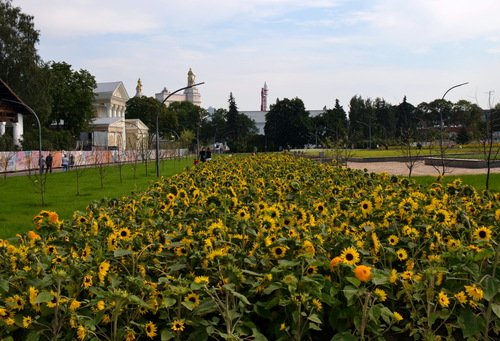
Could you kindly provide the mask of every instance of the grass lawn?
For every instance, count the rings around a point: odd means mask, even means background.
[[[154,160],[148,163],[148,172],[147,177],[145,165],[140,163],[137,164],[135,175],[133,165],[129,164],[123,165],[121,171],[122,175],[120,180],[120,166],[108,166],[103,168],[103,185],[101,189],[101,176],[98,168],[88,168],[79,170],[79,196],[77,192],[77,170],[72,170],[65,172],[55,172],[47,175],[46,182],[45,205],[41,206],[41,197],[39,189],[33,182],[36,177],[29,177],[28,175],[0,177],[0,238],[8,238],[33,229],[32,218],[43,209],[57,212],[62,219],[69,219],[75,210],[84,210],[91,201],[106,198],[115,198],[146,189],[151,183],[157,180]],[[192,157],[160,162],[160,174],[165,177],[179,172],[194,163]]]
[[[485,189],[486,178],[486,174],[471,174],[467,175],[447,175],[443,178],[442,183],[445,184],[454,181],[455,179],[460,178],[464,184],[467,184],[472,186],[478,190],[481,191]],[[500,192],[500,173],[491,173],[489,180],[489,190],[492,192]],[[436,176],[413,176],[410,178],[418,184],[425,186],[427,186],[435,182],[436,182]]]

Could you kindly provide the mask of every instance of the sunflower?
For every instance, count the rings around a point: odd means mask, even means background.
[[[282,258],[285,256],[287,249],[285,246],[275,246],[277,247],[273,247],[271,250],[272,253],[274,258]]]
[[[107,261],[103,261],[99,266],[99,270],[98,275],[100,282],[103,282],[108,272],[110,267],[110,263]]]
[[[188,255],[187,254],[187,250],[185,246],[179,246],[175,248],[175,252],[176,256],[180,257]]]
[[[403,320],[403,316],[399,313],[397,312],[393,312],[393,316],[394,320],[398,322]]]
[[[342,260],[342,262],[349,265],[353,265],[357,264],[360,260],[360,258],[359,254],[356,250],[356,249],[352,247],[348,247],[343,250],[340,256]]]
[[[383,289],[377,288],[374,291],[374,293],[377,297],[380,302],[383,302],[387,300],[387,294]]]
[[[483,290],[480,288],[475,285],[477,284],[472,284],[474,285],[468,286],[466,284],[465,289],[466,293],[474,300],[478,301],[482,299],[484,294]]]
[[[487,241],[491,240],[492,234],[492,232],[490,228],[484,227],[478,227],[480,228],[476,228],[473,233],[473,238],[476,240],[483,241]]]
[[[199,284],[208,284],[209,282],[209,277],[207,276],[196,276],[194,279],[194,283]]]
[[[243,208],[242,208],[238,210],[236,215],[240,220],[247,221],[249,220],[251,216],[247,209]]]
[[[454,295],[455,299],[461,304],[465,304],[467,301],[467,297],[464,291],[460,291]]]
[[[314,211],[318,212],[321,215],[325,215],[329,212],[328,211],[327,207],[326,207],[324,202],[318,202],[314,204]]]
[[[362,212],[365,216],[372,213],[373,211],[373,205],[371,201],[369,200],[364,200],[360,202],[360,207]]]
[[[174,320],[171,324],[171,330],[175,331],[176,332],[180,332],[184,331],[185,327],[185,324],[183,320]]]
[[[157,326],[152,322],[148,322],[145,326],[146,337],[147,336],[149,338],[154,338],[157,334]]]
[[[83,279],[83,281],[82,285],[84,288],[88,288],[92,286],[93,282],[92,279],[93,279],[92,275],[85,275]]]
[[[77,330],[77,339],[80,340],[84,340],[87,334],[87,332],[84,326],[82,325],[78,325]]]
[[[319,299],[315,298],[314,297],[311,303],[315,310],[319,312],[320,311],[321,311],[323,307],[321,301]]]
[[[364,265],[358,265],[353,271],[355,275],[356,278],[362,282],[368,282],[372,277],[371,271],[371,267]]]
[[[35,305],[37,304],[36,301],[39,291],[39,290],[32,286],[31,285],[28,289],[29,297],[29,301],[31,305]]]
[[[393,246],[397,245],[399,241],[399,238],[395,235],[390,235],[387,239],[390,245]]]
[[[318,269],[319,268],[315,265],[311,265],[306,268],[305,273],[307,275],[313,275],[317,273]]]
[[[407,259],[408,257],[407,251],[404,249],[402,248],[400,249],[396,252],[397,254],[398,259],[401,261],[403,261]]]
[[[69,310],[71,311],[75,311],[80,308],[80,307],[82,303],[82,302],[79,301],[75,299],[74,299],[72,300],[71,301],[71,302],[69,306]]]
[[[444,308],[448,307],[450,302],[448,297],[447,294],[442,291],[440,291],[438,295],[438,302],[441,307]]]
[[[22,322],[23,328],[27,329],[28,328],[30,327],[33,321],[33,320],[31,316],[25,316],[24,318],[23,316],[23,320]]]
[[[120,239],[126,240],[130,239],[131,235],[131,232],[129,228],[123,227],[124,228],[120,228],[118,232],[118,235]]]
[[[339,256],[335,257],[330,261],[329,267],[331,271],[332,270],[339,264],[342,263],[342,258]]]
[[[200,304],[200,298],[198,294],[194,293],[189,293],[191,294],[186,295],[184,299],[185,302],[191,303],[194,308]]]
[[[24,299],[20,296],[16,294],[17,295],[14,295],[5,299],[5,301],[7,304],[11,309],[21,311],[24,307],[25,303]]]

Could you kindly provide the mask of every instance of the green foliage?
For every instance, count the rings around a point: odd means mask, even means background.
[[[283,154],[268,154],[242,158],[222,157],[153,184],[145,191],[128,196],[95,202],[69,219],[62,219],[55,211],[42,210],[33,220],[34,230],[0,243],[0,260],[5,266],[0,269],[0,332],[2,337],[16,339],[99,339],[114,340],[154,338],[192,340],[225,339],[283,340],[482,339],[498,339],[500,318],[497,314],[500,284],[498,269],[500,250],[496,242],[500,223],[500,197],[480,193],[458,181],[423,188],[404,178],[341,168]]]
[[[268,142],[268,146],[270,150],[278,150],[279,147],[285,148],[288,146],[302,148],[311,138],[313,132],[312,123],[308,113],[305,109],[304,103],[299,98],[289,99],[277,100],[266,115],[266,121],[264,129]]]

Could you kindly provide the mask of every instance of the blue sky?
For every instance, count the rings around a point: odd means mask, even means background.
[[[415,105],[442,97],[445,91],[453,85],[465,82],[470,84],[453,90],[445,97],[453,102],[463,98],[485,108],[500,101],[500,1],[496,0],[271,0],[105,0],[13,0],[13,4],[34,17],[35,26],[40,32],[39,55],[46,61],[65,61],[76,70],[85,69],[96,77],[97,82],[123,81],[130,97],[134,95],[137,79],[141,78],[144,95],[152,96],[166,87],[170,92],[186,85],[189,67],[196,75],[196,81],[207,83],[199,87],[203,107],[227,108],[227,101],[231,91],[240,110],[260,110],[260,89],[266,81],[269,89],[268,105],[276,102],[276,98],[301,98],[307,109],[333,108],[336,98],[347,111],[350,99],[356,95],[366,98],[384,98],[388,103],[399,104],[405,95],[409,102]]]

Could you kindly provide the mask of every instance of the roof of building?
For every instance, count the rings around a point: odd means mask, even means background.
[[[31,110],[28,110],[28,107],[14,92],[1,78],[0,80],[0,122],[6,122],[4,121],[13,122],[17,122],[17,113],[25,114],[29,114]]]
[[[129,97],[124,85],[120,80],[115,82],[106,82],[98,83],[94,91],[96,95],[96,99],[103,99],[110,98],[114,96],[123,98],[128,101]]]

